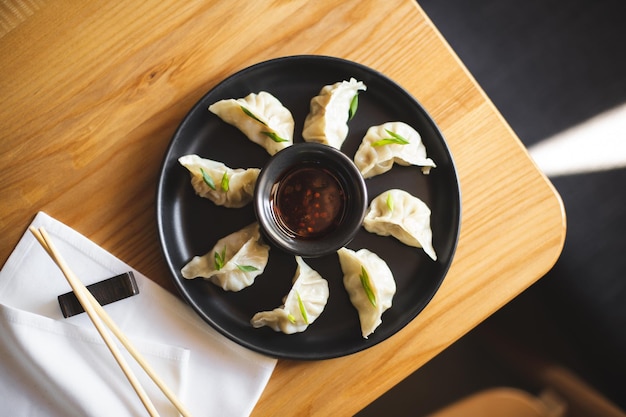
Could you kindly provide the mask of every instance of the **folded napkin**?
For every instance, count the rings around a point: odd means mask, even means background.
[[[63,318],[56,297],[71,290],[61,272],[32,235],[27,230],[0,272],[0,395],[3,415],[20,416],[130,416],[147,415],[143,406],[86,314]],[[276,360],[245,349],[217,333],[203,321],[182,301],[69,227],[40,212],[31,224],[36,227],[45,227],[59,251],[75,274],[87,285],[132,270],[139,286],[139,294],[103,307],[194,416],[246,416],[250,414],[272,373]],[[162,416],[177,415],[174,408],[128,354],[129,363]]]

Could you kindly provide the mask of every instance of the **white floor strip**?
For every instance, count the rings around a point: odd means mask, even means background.
[[[626,103],[619,106],[543,141],[529,148],[529,153],[547,176],[559,176],[593,172],[626,167]]]

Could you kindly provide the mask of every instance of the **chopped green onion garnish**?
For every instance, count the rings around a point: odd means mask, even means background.
[[[227,192],[229,189],[229,178],[227,172],[224,172],[224,173],[221,180],[221,187],[224,192]]]
[[[296,320],[294,316],[293,315],[289,313],[287,316],[288,319],[292,324],[296,324]]]
[[[212,190],[216,190],[216,187],[214,182],[211,176],[207,174],[204,170],[205,169],[200,168],[200,170],[202,174],[203,179],[207,186],[209,186]]]
[[[375,307],[376,307],[376,298],[371,286],[371,284],[367,272],[363,266],[361,266],[361,273],[360,277],[361,283],[368,298],[371,304]]]
[[[388,207],[390,211],[393,211],[394,206],[392,196],[390,192],[388,192],[386,200],[387,207]]]
[[[224,266],[225,262],[226,246],[225,246],[220,254],[217,250],[214,254],[215,262],[215,269],[219,271]]]
[[[386,145],[393,144],[405,145],[411,143],[406,139],[404,138],[400,135],[390,130],[386,129],[384,130],[392,137],[388,138],[382,139],[372,143],[372,146],[382,146]]]
[[[250,265],[238,265],[238,264],[236,265],[238,269],[244,272],[249,272],[256,271],[259,269],[255,267]]]
[[[296,291],[296,295],[300,311],[302,317],[307,325],[309,324],[307,313],[305,307],[298,291]]]
[[[281,137],[277,134],[275,132],[261,131],[260,133],[266,136],[267,136],[275,142],[279,143],[282,142],[287,142],[288,140]]]
[[[355,116],[358,106],[358,93],[354,95],[350,104],[349,111],[349,115],[348,120],[350,120]]]
[[[258,117],[249,110],[243,106],[239,106],[245,114],[263,125],[267,127],[269,127],[266,122],[265,122]],[[287,142],[288,140],[281,137],[274,132],[263,131],[259,132],[271,138],[274,141],[279,143],[282,142]]]
[[[243,106],[240,106],[240,107],[245,114],[258,122],[265,126],[267,126],[267,124],[262,120],[254,114],[249,110]]]

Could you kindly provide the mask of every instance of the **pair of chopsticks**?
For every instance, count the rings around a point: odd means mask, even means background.
[[[93,296],[71,270],[51,241],[49,236],[43,227],[38,229],[30,227],[31,232],[62,271],[73,291],[122,370],[151,417],[159,417],[158,412],[152,402],[125,360],[112,337],[103,325],[103,322],[116,337],[175,407],[182,416],[187,417],[191,415],[177,397],[165,384],[131,343]]]

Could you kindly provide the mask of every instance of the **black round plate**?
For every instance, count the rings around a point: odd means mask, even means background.
[[[182,296],[205,321],[227,337],[248,348],[273,357],[306,360],[326,359],[350,354],[371,347],[396,333],[420,313],[437,291],[449,268],[456,248],[460,225],[460,191],[454,163],[445,141],[436,125],[419,103],[402,88],[385,76],[365,66],[338,58],[319,56],[291,56],[259,63],[230,76],[210,91],[194,106],[178,128],[165,155],[157,191],[157,220],[162,249],[176,285]],[[302,142],[301,133],[311,98],[317,95],[322,87],[352,77],[364,82],[368,90],[360,93],[358,111],[349,124],[350,130],[341,150],[352,158],[368,128],[390,121],[402,121],[414,127],[421,135],[429,156],[438,164],[429,175],[423,175],[419,167],[394,167],[391,171],[366,180],[370,200],[389,188],[402,188],[423,200],[432,210],[431,223],[434,247],[438,255],[438,261],[431,260],[421,249],[406,246],[393,238],[371,234],[362,229],[347,247],[354,250],[366,248],[376,253],[388,263],[395,277],[397,288],[392,307],[383,314],[382,323],[367,340],[362,337],[357,312],[350,302],[342,282],[342,274],[336,254],[305,260],[329,282],[330,296],[324,312],[304,333],[287,335],[265,328],[254,329],[249,322],[254,313],[279,307],[290,288],[296,265],[294,257],[271,247],[268,265],[253,285],[238,292],[227,292],[203,279],[186,280],[179,271],[193,256],[202,255],[211,250],[217,240],[256,221],[252,204],[240,209],[219,207],[195,194],[190,183],[189,172],[176,161],[182,155],[194,153],[202,157],[223,162],[233,168],[262,167],[270,156],[264,149],[250,141],[239,131],[208,111],[208,105],[222,99],[246,97],[251,92],[267,91],[279,99],[293,114],[295,120],[294,143]]]

